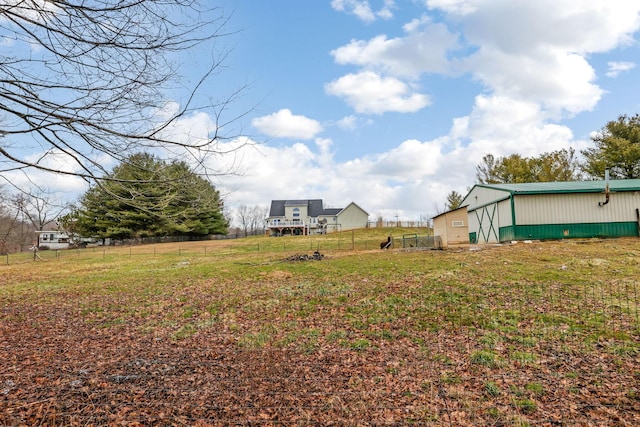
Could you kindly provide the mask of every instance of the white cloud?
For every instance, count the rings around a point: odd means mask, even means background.
[[[440,9],[448,13],[456,15],[467,15],[472,13],[476,11],[477,7],[474,0],[424,0],[427,7],[431,9]]]
[[[246,173],[240,177],[232,175],[221,177],[217,185],[227,197],[226,205],[232,209],[240,205],[255,205],[268,206],[271,200],[286,198],[294,199],[321,198],[331,207],[342,207],[353,201],[369,212],[372,218],[379,216],[389,219],[398,215],[400,220],[414,220],[436,214],[436,210],[441,209],[447,194],[454,188],[463,193],[469,182],[463,170],[475,167],[474,159],[464,156],[464,152],[457,154],[453,160],[443,158],[447,138],[431,141],[408,140],[387,152],[369,155],[342,162],[337,161],[331,151],[332,142],[328,140],[317,140],[314,148],[298,143],[280,147],[260,146],[256,149],[245,147],[242,155]],[[283,158],[292,160],[283,163]],[[443,173],[442,167],[446,167],[447,172]]]
[[[510,0],[471,0],[464,2],[473,12],[466,15],[462,20],[468,40],[473,44],[485,46],[489,45],[508,53],[517,53],[522,54],[532,50],[536,51],[543,47],[549,47],[579,54],[584,54],[607,51],[619,46],[633,42],[632,34],[640,25],[639,11],[640,5],[637,1],[621,0],[562,0],[544,0],[515,2]]]
[[[617,77],[620,73],[632,70],[636,67],[636,64],[631,62],[617,62],[613,61],[608,63],[608,70],[606,74],[607,77],[613,78]]]
[[[371,168],[370,173],[382,176],[403,182],[422,179],[434,176],[441,164],[442,156],[442,147],[439,141],[423,143],[417,140],[408,140],[403,142],[397,147],[375,157],[375,161]]]
[[[175,141],[181,144],[195,145],[199,145],[203,143],[213,136],[217,130],[217,124],[206,112],[195,112],[189,115],[184,116],[177,120],[172,121],[170,125],[165,127],[161,133],[162,137],[168,140]]]
[[[603,95],[603,91],[596,83],[595,71],[588,61],[588,55],[607,51],[631,43],[633,34],[640,28],[640,3],[623,0],[600,0],[585,2],[581,0],[517,2],[502,0],[475,0],[461,1],[429,0],[428,6],[442,9],[447,13],[458,14],[456,18],[464,32],[464,37],[470,47],[477,46],[477,51],[467,58],[460,58],[463,69],[472,74],[496,95],[512,97],[517,100],[537,102],[542,106],[549,118],[556,119],[592,109]]]
[[[58,150],[50,150],[46,152],[33,153],[26,157],[25,161],[53,170],[58,170],[65,173],[54,173],[43,170],[32,168],[27,171],[15,170],[2,173],[3,177],[15,187],[24,190],[31,189],[35,191],[39,189],[47,193],[51,193],[54,199],[64,202],[72,201],[79,195],[88,189],[88,183],[83,179],[71,174],[84,172],[74,159]],[[106,155],[99,159],[95,160],[106,168],[110,163]]]
[[[482,156],[489,153],[500,156],[518,153],[524,156],[535,156],[545,152],[554,151],[564,148],[574,147],[583,148],[574,141],[572,132],[568,127],[555,124],[546,123],[546,116],[536,103],[532,102],[518,101],[507,97],[478,95],[476,99],[472,112],[469,116],[455,120],[450,135],[452,139],[468,142],[456,147],[460,151],[464,151],[465,155],[475,159],[475,164],[479,163]]]
[[[519,100],[538,103],[546,108],[550,117],[559,118],[564,112],[571,115],[594,108],[604,92],[594,82],[596,73],[583,56],[552,49],[520,55],[507,54],[503,51],[489,48],[482,48],[467,60],[467,68],[498,96],[507,96]]]
[[[414,91],[409,85],[395,78],[389,77],[382,77],[373,72],[366,71],[356,74],[349,74],[331,82],[325,85],[325,90],[328,94],[344,98],[349,105],[358,113],[369,114],[381,114],[387,112],[415,112],[429,105],[430,101],[428,96]]]
[[[348,44],[330,52],[336,63],[357,65],[368,69],[377,70],[395,76],[416,77],[425,72],[431,73],[433,72],[444,73],[450,68],[446,54],[457,45],[457,36],[451,33],[445,25],[440,23],[434,24],[427,18],[415,20],[404,26],[407,36],[389,39],[384,35],[377,36],[367,41],[353,40]]]
[[[269,115],[257,118],[252,120],[252,124],[256,129],[265,134],[272,137],[276,137],[308,140],[313,138],[323,130],[322,126],[315,120],[299,115],[293,115],[289,109],[282,109],[277,112]]]
[[[25,2],[21,0],[4,0],[3,5],[5,10],[12,10],[13,14],[17,15],[36,22],[45,22],[46,19],[53,19],[54,15],[64,13],[64,9],[59,7],[53,2],[45,0],[36,0],[29,3],[33,4],[24,4]],[[0,17],[0,23],[4,24],[11,21],[3,13]],[[49,13],[40,13],[40,11],[47,12]]]
[[[396,6],[394,0],[384,0],[382,6],[379,10],[375,11],[372,8],[369,0],[332,0],[331,5],[333,9],[342,12],[355,15],[359,19],[368,23],[372,22],[379,18],[387,20],[393,17],[392,9]]]
[[[434,185],[433,167],[439,164],[436,157],[440,151],[439,145],[411,140],[388,152],[338,163],[331,150],[332,141],[318,138],[313,148],[299,143],[281,147],[261,146],[254,148],[244,147],[242,157],[247,172],[241,176],[228,175],[220,178],[219,187],[228,196],[227,203],[230,209],[242,204],[268,206],[271,200],[286,198],[295,199],[322,198],[326,204],[335,207],[344,207],[353,200],[374,217],[380,215],[390,218],[397,213],[402,217],[415,218],[414,208],[425,214],[425,198],[432,195],[424,189]],[[418,200],[409,200],[415,193],[422,193]],[[430,158],[425,162],[424,157]]]
[[[357,117],[353,115],[349,115],[349,116],[344,117],[337,122],[337,126],[342,129],[345,130],[353,130],[357,128]]]
[[[447,194],[453,189],[465,195],[474,182],[476,167],[487,152],[502,157],[516,152],[526,156],[535,156],[542,153],[572,147],[578,151],[587,146],[587,141],[575,141],[570,129],[564,126],[546,123],[545,114],[538,104],[495,95],[478,95],[470,115],[453,120],[449,134],[432,140],[408,139],[387,150],[342,161],[337,160],[333,151],[334,141],[324,138],[316,138],[311,146],[299,143],[277,147],[257,144],[243,138],[221,144],[220,149],[235,154],[208,159],[208,165],[215,170],[228,169],[238,161],[243,165],[244,174],[221,176],[215,184],[225,194],[228,207],[261,205],[267,207],[272,199],[289,198],[293,199],[320,198],[333,207],[340,207],[354,201],[370,213],[372,217],[382,216],[389,219],[398,215],[400,219],[413,220],[434,215],[443,209]]]

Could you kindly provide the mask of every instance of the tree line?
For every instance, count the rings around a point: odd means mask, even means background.
[[[563,149],[531,157],[524,157],[517,153],[497,158],[491,154],[486,154],[476,168],[476,181],[480,184],[518,183],[541,182],[555,182],[591,179],[602,179],[605,175],[605,171],[609,169],[609,174],[612,179],[640,179],[640,115],[631,116],[621,115],[615,120],[610,121],[598,132],[590,137],[595,146],[581,151],[582,161],[578,159],[574,149]],[[458,209],[463,200],[463,195],[453,190],[447,195],[446,210]]]
[[[107,175],[107,179],[92,186],[81,197],[69,213],[61,217],[58,222],[69,234],[117,240],[158,236],[199,236],[217,234],[226,234],[228,222],[223,213],[223,202],[219,192],[208,179],[198,175],[183,161],[166,162],[148,153],[138,153],[128,157],[127,161],[117,166]]]
[[[105,179],[93,185],[73,203],[61,204],[50,194],[43,192],[10,194],[5,186],[0,189],[0,254],[22,251],[36,244],[34,232],[46,229],[56,229],[69,235],[71,244],[78,244],[85,238],[115,241],[161,237],[205,238],[212,235],[227,235],[246,236],[263,232],[268,209],[258,205],[253,206],[241,205],[232,217],[225,209],[223,200],[219,192],[207,177],[200,176],[184,161],[164,161],[149,153],[142,152],[130,156],[123,162],[106,174]],[[235,229],[229,229],[233,219],[237,225]]]

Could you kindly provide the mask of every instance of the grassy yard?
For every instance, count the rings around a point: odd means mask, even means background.
[[[556,241],[445,251],[375,249],[388,234],[398,237],[413,230],[385,229],[312,237],[259,238],[40,253],[44,261],[32,262],[30,257],[0,267],[0,425],[324,425],[331,422],[338,425],[640,425],[640,239]],[[297,254],[323,253],[322,260],[297,261]]]

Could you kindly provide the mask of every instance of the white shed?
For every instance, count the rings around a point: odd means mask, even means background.
[[[469,237],[471,243],[495,243],[516,240],[640,236],[640,179],[627,180],[554,182],[513,184],[476,184],[463,200],[462,206],[466,206],[468,211]]]

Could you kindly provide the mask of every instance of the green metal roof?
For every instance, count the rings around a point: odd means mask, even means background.
[[[515,194],[538,194],[561,193],[596,193],[604,191],[606,183],[603,179],[596,181],[579,181],[557,182],[544,182],[511,184],[477,184],[478,187],[488,188],[505,191]],[[630,179],[626,180],[609,180],[609,188],[611,192],[640,191],[640,179]]]

